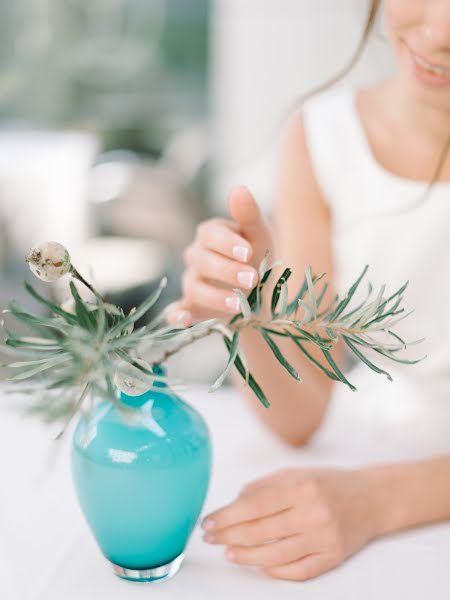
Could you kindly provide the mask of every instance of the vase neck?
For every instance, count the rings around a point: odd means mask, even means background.
[[[145,404],[150,398],[148,391],[144,394],[136,396],[130,396],[121,392],[120,395],[120,399],[121,403],[129,407],[138,408]]]
[[[124,393],[125,392],[120,392],[120,399],[123,404],[130,407],[135,408],[139,408],[145,404],[157,394],[165,393],[169,387],[164,382],[158,381],[154,382],[152,388],[143,394],[135,396],[131,396]]]

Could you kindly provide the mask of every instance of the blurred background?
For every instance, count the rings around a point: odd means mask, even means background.
[[[155,311],[180,296],[181,252],[193,237],[197,223],[208,217],[226,214],[227,193],[234,184],[247,184],[268,214],[278,146],[273,132],[297,97],[333,75],[351,57],[363,29],[369,2],[362,0],[91,0],[0,0],[0,308],[14,296],[23,299],[22,280],[29,276],[22,258],[31,245],[49,238],[68,246],[74,262],[110,299],[128,309],[144,299],[166,273],[170,283]],[[187,381],[212,381],[227,357],[219,339],[208,338],[173,358],[172,370]],[[389,73],[393,65],[381,18],[361,61],[343,85],[363,85]],[[64,297],[65,291],[46,286],[46,293]]]

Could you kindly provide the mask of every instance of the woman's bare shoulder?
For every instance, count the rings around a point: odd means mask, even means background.
[[[315,213],[322,213],[325,218],[328,211],[327,204],[323,195],[313,166],[305,128],[303,109],[299,108],[290,114],[283,127],[281,137],[279,161],[279,172],[277,201],[285,206],[291,205],[293,210],[301,213],[305,211]]]
[[[299,278],[306,264],[313,264],[316,270],[325,271],[330,274],[332,270],[330,213],[328,205],[322,193],[311,162],[305,130],[302,111],[298,110],[291,114],[285,125],[282,137],[280,160],[274,199],[273,214],[276,227],[279,256],[296,268]]]

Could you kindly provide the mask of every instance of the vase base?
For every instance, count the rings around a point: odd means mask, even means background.
[[[181,554],[171,562],[157,567],[146,569],[131,569],[117,565],[111,562],[113,569],[113,571],[119,578],[138,583],[149,583],[169,579],[177,573],[184,558],[184,554]]]

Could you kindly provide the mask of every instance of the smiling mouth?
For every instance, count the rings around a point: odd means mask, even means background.
[[[426,71],[440,77],[446,77],[444,78],[450,77],[450,67],[444,67],[440,65],[432,64],[422,57],[416,54],[411,50],[410,51],[412,56],[417,65],[422,69]]]

